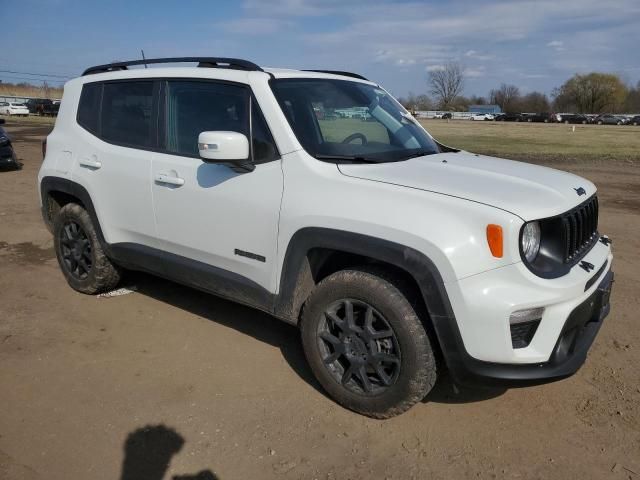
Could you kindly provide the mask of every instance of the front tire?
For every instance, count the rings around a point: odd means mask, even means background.
[[[119,282],[121,277],[121,270],[106,255],[98,239],[96,231],[89,215],[86,210],[76,203],[70,203],[62,207],[54,221],[54,246],[59,265],[69,285],[77,291],[87,294],[94,294],[113,290]]]
[[[437,376],[436,360],[431,340],[412,303],[410,290],[381,271],[365,268],[339,271],[321,281],[305,304],[301,321],[301,336],[306,357],[317,379],[330,396],[346,408],[374,418],[388,418],[400,414],[425,397],[435,384]]]

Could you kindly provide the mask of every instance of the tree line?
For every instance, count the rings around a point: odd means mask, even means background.
[[[561,85],[553,90],[550,97],[546,93],[535,91],[523,94],[517,86],[505,83],[490,91],[487,96],[464,96],[464,69],[460,63],[450,62],[445,65],[429,72],[427,83],[429,94],[416,95],[412,93],[398,100],[408,109],[425,110],[467,111],[470,105],[483,105],[490,104],[499,105],[503,112],[568,112],[592,114],[599,113],[640,113],[640,81],[634,86],[628,86],[617,74],[594,72],[586,74],[576,74]]]

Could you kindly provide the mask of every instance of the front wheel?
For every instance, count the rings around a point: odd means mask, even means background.
[[[306,357],[317,379],[330,396],[346,408],[374,418],[388,418],[404,412],[427,395],[434,385],[437,377],[436,361],[431,340],[409,298],[413,296],[408,289],[384,273],[363,268],[339,271],[324,279],[315,289],[305,305],[301,321],[301,336]]]
[[[72,288],[80,292],[88,294],[94,294],[112,290],[120,281],[121,270],[107,257],[98,239],[95,228],[87,211],[78,204],[70,203],[63,207],[54,220],[54,245],[59,265],[67,281]]]

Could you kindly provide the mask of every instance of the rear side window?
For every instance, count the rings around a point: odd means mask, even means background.
[[[79,124],[87,130],[97,135],[98,132],[99,109],[102,90],[102,84],[98,83],[90,83],[83,86],[78,109],[77,120]]]
[[[138,82],[121,82],[105,83],[102,98],[101,121],[101,138],[108,142],[141,148],[147,148],[152,146],[152,119],[154,82],[140,81]]]
[[[167,87],[166,117],[167,121],[167,134],[166,143],[168,152],[182,155],[197,156],[198,152],[197,140],[200,133],[206,131],[233,131],[242,133],[249,137],[248,97],[248,89],[239,86],[209,82],[189,81],[169,81]]]

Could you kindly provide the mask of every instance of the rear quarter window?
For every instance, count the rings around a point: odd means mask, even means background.
[[[97,135],[98,133],[98,126],[101,96],[102,92],[102,84],[98,83],[92,83],[83,85],[78,108],[77,120],[78,124],[90,132]]]

